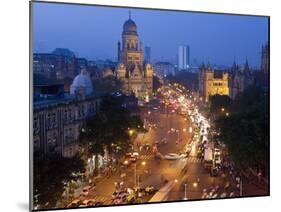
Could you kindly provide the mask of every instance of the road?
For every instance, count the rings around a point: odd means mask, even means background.
[[[89,195],[85,198],[93,198],[101,202],[106,205],[112,204],[112,194],[115,190],[115,182],[123,182],[125,188],[133,188],[137,186],[144,188],[147,186],[152,186],[159,190],[165,185],[165,181],[173,181],[175,185],[169,193],[167,201],[181,200],[186,199],[191,200],[202,199],[203,190],[209,191],[217,187],[217,199],[221,194],[226,193],[228,198],[230,193],[234,192],[233,196],[239,196],[239,189],[235,180],[231,178],[227,172],[220,174],[216,177],[212,177],[209,172],[204,167],[203,159],[199,158],[197,154],[197,148],[198,142],[192,142],[192,150],[188,157],[175,160],[169,160],[165,159],[159,160],[155,159],[154,154],[150,151],[144,151],[139,148],[147,144],[152,146],[158,142],[158,152],[163,156],[169,153],[174,153],[179,154],[183,153],[186,145],[191,144],[193,133],[188,130],[190,127],[194,128],[189,118],[183,116],[174,111],[169,111],[166,107],[158,102],[163,99],[158,99],[152,101],[147,105],[141,108],[141,116],[144,121],[147,132],[143,134],[139,134],[134,141],[134,149],[139,152],[140,156],[136,163],[125,167],[117,167],[116,171],[107,177],[102,177],[97,183],[96,187],[90,190]],[[259,189],[245,181],[243,195],[251,195],[253,191],[257,192]],[[152,196],[142,197],[142,202],[147,202]],[[261,189],[258,194],[265,195]],[[229,185],[226,189],[225,187],[229,182]],[[126,176],[121,178],[121,174]],[[185,170],[184,174],[181,169]]]

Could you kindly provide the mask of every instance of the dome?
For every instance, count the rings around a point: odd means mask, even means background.
[[[137,27],[135,23],[132,19],[129,18],[124,24],[123,27],[123,34],[133,34],[137,35]]]
[[[85,95],[89,95],[93,93],[93,87],[92,82],[89,76],[87,71],[86,70],[82,70],[80,74],[75,77],[71,85],[70,90],[70,94],[74,95],[81,92],[81,91],[85,92]]]

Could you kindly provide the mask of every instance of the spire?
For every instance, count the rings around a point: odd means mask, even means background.
[[[207,69],[211,69],[211,65],[209,61],[208,60]]]
[[[202,62],[201,66],[200,64],[200,69],[203,70],[205,70],[205,65],[203,61]]]
[[[246,56],[246,60],[244,68],[244,72],[246,72],[250,71],[250,70],[247,57]]]
[[[131,19],[131,10],[129,10],[129,19]]]

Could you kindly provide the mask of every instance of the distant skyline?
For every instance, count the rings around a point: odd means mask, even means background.
[[[107,59],[116,60],[117,56],[117,42],[121,39],[121,35],[123,28],[123,24],[128,18],[128,11],[131,10],[132,18],[136,23],[139,36],[139,40],[143,42],[144,46],[151,46],[151,60],[176,61],[177,51],[179,45],[186,45],[190,46],[190,62],[193,63],[195,59],[198,63],[210,61],[212,64],[223,65],[231,65],[235,59],[238,64],[243,64],[248,59],[250,66],[255,67],[260,67],[261,46],[268,41],[268,18],[255,16],[245,16],[187,12],[169,11],[142,9],[115,8],[110,7],[47,3],[35,2],[33,5],[33,51],[42,53],[46,52],[50,52],[56,48],[67,48],[71,50],[79,57],[84,57],[90,60],[99,59]]]

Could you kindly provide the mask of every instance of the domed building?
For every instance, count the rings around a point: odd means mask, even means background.
[[[138,39],[137,26],[129,15],[129,19],[123,24],[122,41],[122,46],[120,40],[118,43],[118,64],[116,70],[117,78],[123,82],[123,92],[128,93],[133,92],[138,99],[144,100],[148,101],[150,96],[152,95],[152,86],[153,69],[151,65],[147,63],[143,63],[143,47],[141,42],[139,43]]]
[[[71,95],[75,95],[88,96],[93,94],[93,85],[88,73],[85,69],[82,69],[80,74],[75,77],[70,87],[70,93]]]

